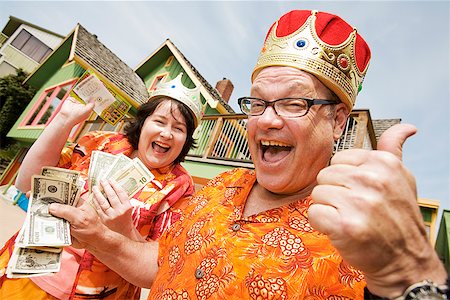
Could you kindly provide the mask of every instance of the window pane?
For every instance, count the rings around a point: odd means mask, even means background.
[[[72,85],[72,83],[62,86],[60,90],[56,96],[52,99],[46,99],[46,102],[51,100],[51,103],[44,114],[43,114],[41,118],[37,123],[38,124],[46,124],[47,122],[54,113],[70,89]],[[53,88],[52,93],[54,90]]]
[[[23,28],[21,31],[12,42],[11,44],[16,48],[20,50],[22,49],[22,48],[31,36],[32,35],[25,30]]]
[[[38,62],[42,59],[48,50],[49,48],[43,43],[39,40],[33,36],[26,42],[26,44],[22,47],[21,51],[30,57],[34,60]]]
[[[32,115],[32,116],[28,121],[26,124],[27,125],[31,125],[35,119],[38,114],[41,110],[47,101],[48,101],[49,97],[53,91],[54,90],[49,90],[51,91],[47,91],[47,93],[44,99],[43,100],[35,110]]]
[[[51,48],[47,48],[47,49],[43,55],[38,62],[41,63],[53,50]]]

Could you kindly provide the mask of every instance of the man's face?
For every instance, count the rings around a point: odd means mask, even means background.
[[[255,166],[258,183],[267,190],[279,194],[295,194],[315,185],[317,173],[326,166],[331,156],[335,139],[340,136],[347,112],[344,103],[336,105],[337,114],[330,113],[330,108],[323,105],[313,105],[306,116],[295,118],[284,118],[277,115],[272,107],[267,107],[264,113],[259,116],[249,116],[247,127],[248,129],[249,148]],[[251,96],[271,101],[287,97],[302,97],[333,100],[331,92],[314,76],[294,68],[288,67],[270,67],[262,70],[255,79],[251,88]]]

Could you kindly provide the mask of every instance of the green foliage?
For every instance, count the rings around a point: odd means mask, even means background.
[[[34,88],[22,83],[26,79],[27,75],[23,70],[19,69],[16,75],[10,75],[0,78],[0,148],[4,147],[10,142],[6,139],[6,135],[18,119],[37,91]]]
[[[22,146],[18,143],[13,143],[3,148],[5,149],[0,149],[0,160],[2,160],[9,161],[13,159],[17,153],[21,150]]]

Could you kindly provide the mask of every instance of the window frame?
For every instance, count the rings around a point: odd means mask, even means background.
[[[34,61],[40,63],[54,50],[51,48],[46,44],[24,28],[23,27],[20,31],[14,38],[11,42],[10,45]],[[32,53],[28,53],[23,50],[27,45],[29,45],[32,40],[38,43],[38,46],[44,50],[46,51],[38,52],[38,54],[41,54],[37,60],[38,57],[34,57],[33,58]],[[23,42],[20,46],[19,48],[19,45],[14,45],[14,44],[23,32],[27,33],[29,36]]]
[[[149,85],[148,92],[151,92],[155,90],[156,88],[157,83],[164,83],[168,77],[169,73],[167,72],[165,73],[159,74],[154,77],[152,83]],[[160,79],[160,81],[157,80]]]
[[[71,79],[53,86],[46,88],[41,94],[38,99],[22,121],[19,126],[23,129],[30,128],[44,128],[52,121],[55,116],[59,111],[62,105],[69,95],[70,92],[77,81],[77,79]],[[61,101],[55,109],[55,110],[49,118],[44,124],[38,124],[38,123],[48,109],[54,99],[58,94],[61,90],[63,86],[68,86],[66,85],[71,85],[68,90],[62,98]],[[36,111],[41,105],[45,101],[46,101],[34,118],[31,124],[27,125],[27,124],[33,116]],[[51,92],[50,96],[46,99],[50,92]]]

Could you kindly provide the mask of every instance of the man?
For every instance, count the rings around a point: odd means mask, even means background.
[[[376,299],[380,297],[410,299],[416,294],[425,299],[431,294],[440,299],[445,299],[447,274],[428,241],[416,202],[415,180],[401,162],[401,148],[404,141],[415,132],[415,128],[408,125],[397,126],[387,131],[380,139],[377,152],[358,149],[339,152],[331,159],[334,141],[340,137],[366,73],[371,51],[358,33],[340,17],[323,12],[293,11],[281,17],[270,29],[252,76],[251,96],[239,99],[241,108],[248,116],[248,142],[256,171],[240,169],[227,172],[210,181],[198,194],[176,206],[183,216],[158,243],[135,242],[110,230],[96,221],[95,212],[87,204],[78,209],[57,205],[51,205],[51,213],[67,219],[72,223],[72,234],[79,245],[88,249],[102,261],[129,281],[151,289],[149,299],[234,299],[362,299],[367,284],[366,296]],[[112,209],[123,200],[116,185],[112,183],[104,188]],[[98,201],[105,205],[106,199],[98,196]],[[75,209],[84,211],[83,218]]]

